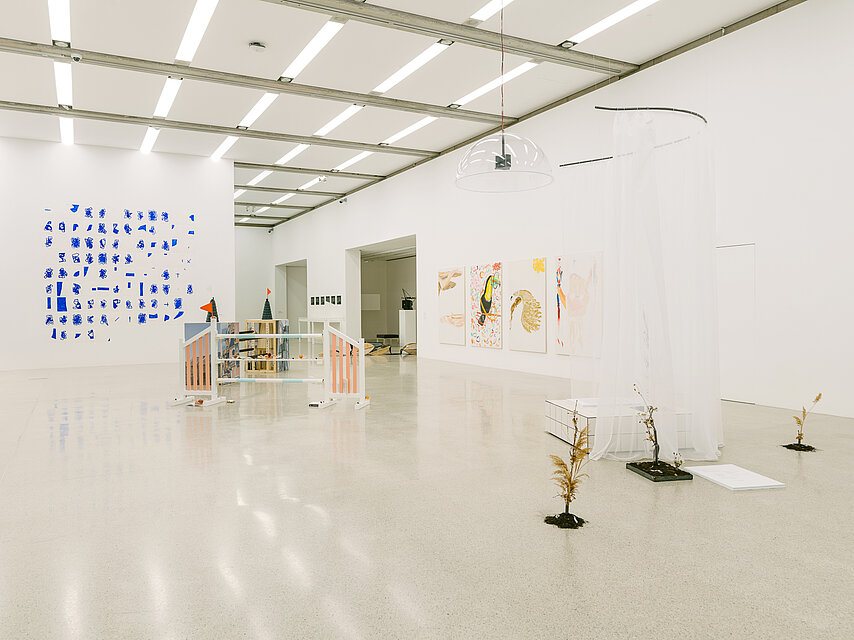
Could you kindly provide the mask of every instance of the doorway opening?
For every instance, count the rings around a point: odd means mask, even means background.
[[[276,266],[275,299],[275,318],[288,319],[289,331],[293,333],[299,332],[300,319],[306,320],[308,310],[307,287],[307,264],[305,259],[298,261]]]
[[[417,332],[416,237],[412,235],[361,247],[360,291],[361,295],[361,333],[367,342],[373,343],[376,349],[388,350],[388,354],[399,354],[408,344],[414,353],[417,342]]]

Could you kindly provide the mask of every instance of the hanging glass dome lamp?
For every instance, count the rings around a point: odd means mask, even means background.
[[[543,187],[551,183],[553,179],[550,163],[541,148],[528,138],[504,130],[504,87],[501,83],[501,130],[485,137],[473,144],[464,155],[458,164],[455,183],[458,187],[469,191],[502,193],[531,190]],[[501,61],[501,75],[504,76],[503,23],[503,6],[500,18],[500,30],[502,42]]]
[[[462,158],[458,166],[456,176],[456,185],[463,189],[480,192],[510,192],[530,190],[540,188],[550,184],[553,180],[550,164],[541,148],[531,140],[522,136],[507,132],[503,130],[488,136],[474,143]]]

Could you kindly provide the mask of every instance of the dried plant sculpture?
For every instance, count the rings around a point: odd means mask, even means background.
[[[806,420],[819,401],[823,398],[820,392],[814,399],[812,405],[808,411],[805,407],[802,407],[802,412],[800,416],[793,416],[798,428],[797,438],[797,443],[791,443],[783,446],[786,448],[799,451],[815,451],[815,447],[803,444],[804,433],[803,433]]]
[[[528,333],[532,333],[540,329],[542,319],[541,304],[533,295],[529,290],[521,289],[514,292],[511,296],[510,319],[510,326],[512,327],[515,309],[521,304],[522,305],[521,316],[521,323],[524,330]]]
[[[573,413],[572,421],[574,429],[573,438],[570,444],[571,451],[568,465],[561,457],[553,455],[550,456],[555,468],[552,477],[555,484],[560,490],[559,496],[564,500],[565,508],[564,512],[555,516],[547,516],[544,522],[563,528],[580,528],[586,521],[570,512],[570,506],[583,479],[590,476],[580,471],[587,462],[587,457],[591,449],[589,445],[589,425],[579,430],[576,404],[576,409]]]
[[[635,384],[633,388],[643,401],[644,409],[642,412],[637,412],[641,423],[645,426],[647,434],[647,440],[651,442],[653,446],[653,461],[654,465],[659,465],[659,453],[660,449],[657,432],[654,421],[654,413],[658,408],[649,404],[644,396]]]
[[[649,403],[635,384],[634,389],[643,402],[643,410],[637,413],[639,421],[646,429],[647,440],[652,443],[653,451],[653,461],[631,462],[626,464],[626,468],[655,482],[675,480],[689,480],[693,478],[692,474],[680,468],[684,462],[679,452],[674,452],[674,465],[659,460],[660,447],[658,439],[658,432],[655,422],[654,415],[658,408]]]

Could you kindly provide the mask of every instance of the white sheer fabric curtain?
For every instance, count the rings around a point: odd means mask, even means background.
[[[715,215],[706,125],[697,117],[682,113],[649,111],[617,112],[614,124],[614,159],[609,162],[614,182],[614,205],[609,207],[604,266],[604,324],[598,414],[591,457],[630,460],[651,456],[651,446],[636,413],[643,403],[633,389],[635,384],[658,410],[655,414],[661,460],[671,461],[678,450],[685,459],[715,460],[723,443],[720,408],[715,255]]]

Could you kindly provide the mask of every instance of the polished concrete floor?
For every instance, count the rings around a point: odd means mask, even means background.
[[[550,483],[549,453],[566,454],[566,445],[543,432],[543,399],[571,395],[567,381],[423,360],[376,357],[367,364],[372,407],[357,413],[349,405],[309,411],[306,386],[244,385],[227,393],[238,402],[207,409],[168,407],[175,367],[101,368],[0,373],[0,639],[359,638],[852,638],[854,626],[854,421],[815,414],[810,420],[807,440],[821,451],[803,455],[778,447],[795,435],[790,411],[725,403],[726,445],[722,459],[786,482],[786,489],[735,493],[698,478],[689,483],[651,484],[612,461],[592,462],[573,511],[590,521],[582,530],[564,531],[543,524],[543,517],[562,508]]]

